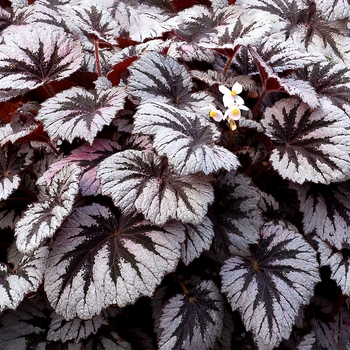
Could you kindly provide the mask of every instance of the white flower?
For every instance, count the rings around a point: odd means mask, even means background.
[[[226,111],[224,115],[225,119],[227,118],[230,120],[239,120],[241,116],[241,110],[248,110],[250,109],[243,104],[239,104],[237,103],[232,105],[226,110]]]
[[[244,99],[237,95],[243,91],[242,85],[237,82],[233,85],[231,90],[226,87],[227,86],[221,85],[219,87],[219,91],[224,95],[223,98],[223,102],[225,107],[229,107],[234,104],[239,104],[243,105],[244,103]]]
[[[208,109],[210,110],[209,115],[212,118],[216,121],[219,122],[224,119],[224,117],[223,113],[214,106],[213,105],[210,105],[205,107],[201,108],[203,109]]]

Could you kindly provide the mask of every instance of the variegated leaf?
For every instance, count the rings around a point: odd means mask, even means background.
[[[251,182],[249,178],[241,174],[235,174],[232,172],[219,176],[215,188],[215,201],[210,211],[210,218],[213,222],[215,235],[212,248],[213,252],[213,258],[218,261],[223,262],[231,253],[240,256],[246,256],[249,251],[249,245],[257,243],[260,229],[263,223],[262,216],[262,212],[259,207],[260,195],[258,190]]]
[[[251,248],[251,254],[244,257],[233,256],[224,263],[220,272],[222,279],[222,290],[226,295],[233,310],[239,310],[247,331],[252,331],[256,343],[261,350],[271,350],[290,335],[292,328],[301,306],[308,304],[313,294],[313,290],[316,284],[320,280],[316,253],[313,249],[294,228],[282,222],[276,223],[271,222],[264,225],[262,229],[259,243]]]
[[[212,349],[215,343],[216,339],[221,333],[223,325],[223,298],[215,284],[211,281],[203,281],[196,287],[190,290],[188,294],[178,294],[171,298],[163,307],[159,318],[158,341],[158,348],[161,350],[174,349]]]
[[[260,55],[254,47],[248,46],[249,53],[251,54],[257,66],[259,71],[260,77],[264,86],[265,92],[276,91],[284,91],[293,96],[298,96],[303,102],[307,104],[312,108],[316,108],[319,104],[319,100],[317,94],[309,83],[304,81],[300,81],[290,78],[280,78],[274,71],[271,67]]]
[[[214,63],[216,58],[215,51],[210,48],[203,47],[197,45],[197,42],[189,43],[186,41],[178,41],[172,40],[170,43],[169,48],[167,52],[168,55],[179,60],[182,60],[186,62],[197,61],[201,61],[210,63]]]
[[[90,41],[96,40],[105,44],[107,43],[111,45],[117,45],[117,41],[116,39],[120,33],[120,27],[109,11],[99,4],[98,3],[94,4],[85,2],[80,4],[77,6],[72,6],[66,7],[66,24],[75,34],[81,38],[86,47],[93,46]]]
[[[114,87],[110,89],[101,89],[90,91],[80,87],[72,87],[72,89],[66,90],[43,102],[42,106],[36,119],[43,122],[45,131],[47,132],[52,140],[62,139],[71,142],[76,138],[80,138],[88,141],[91,145],[94,139],[97,134],[105,125],[109,125],[118,112],[123,108],[126,95],[124,88],[120,87]]]
[[[3,263],[0,263],[0,312],[7,308],[16,309],[26,294],[36,291],[43,280],[44,272],[46,265],[48,253],[48,247],[42,247],[34,252],[33,256],[27,256],[20,253],[15,246],[12,246],[12,255],[16,256],[16,261],[10,259],[9,263],[13,263],[14,269],[11,271],[7,265]]]
[[[297,190],[299,201],[299,206],[300,210],[303,214],[303,228],[305,233],[318,236],[321,240],[327,242],[338,250],[350,248],[350,239],[349,235],[350,229],[350,184],[346,181],[345,183],[325,185],[307,184],[301,185],[292,185],[291,187]]]
[[[222,85],[233,86],[237,82],[243,86],[243,90],[247,90],[251,93],[255,92],[257,89],[256,83],[252,77],[247,75],[233,76],[226,77],[226,75],[220,72],[213,70],[202,71],[198,70],[192,70],[191,73],[192,77],[202,81],[206,83],[211,86],[216,85]]]
[[[78,188],[80,169],[74,164],[68,164],[55,174],[49,184],[47,184],[46,197],[44,201],[34,203],[26,211],[21,219],[17,223],[15,229],[16,243],[19,250],[27,254],[31,254],[36,249],[48,238],[52,237],[65,219],[70,214],[73,209],[74,201],[79,189]],[[42,185],[40,178],[36,184]]]
[[[200,39],[198,44],[200,47],[216,49],[217,51],[228,50],[225,52],[230,52],[230,56],[234,57],[240,48],[241,46],[256,45],[261,42],[261,39],[270,34],[272,26],[271,21],[261,18],[257,21],[255,17],[243,12],[241,7],[238,5],[231,6],[216,12],[216,16],[222,17],[225,13],[230,14],[226,24],[216,27],[214,32],[207,35]]]
[[[97,167],[101,161],[112,155],[120,149],[119,143],[105,139],[95,139],[92,145],[85,143],[80,147],[72,151],[70,155],[52,164],[49,168],[43,175],[41,179],[42,182],[49,183],[56,172],[57,172],[66,164],[76,164],[83,170],[79,183],[79,189],[83,196],[97,195],[101,194],[100,181],[96,175]]]
[[[81,339],[85,339],[92,334],[96,334],[96,333],[103,324],[107,324],[106,318],[101,315],[95,316],[89,320],[83,320],[76,318],[70,321],[66,321],[63,317],[53,312],[51,316],[51,320],[48,331],[46,340],[51,341],[60,341],[65,342],[71,340],[77,342]]]
[[[99,337],[94,337],[82,343],[80,343],[81,347],[79,350],[93,350],[97,349],[102,350],[132,350],[131,344],[126,341],[115,332],[106,331]]]
[[[215,37],[221,29],[223,31],[228,28],[233,27],[242,12],[241,6],[229,6],[219,9],[214,12],[211,8],[203,5],[195,5],[179,13],[181,24],[176,32],[179,37],[186,40],[187,42],[192,43],[210,42],[210,40],[215,40]]]
[[[154,141],[153,145],[159,155],[167,156],[169,163],[173,166],[175,171],[181,175],[186,175],[201,172],[208,174],[224,169],[229,171],[237,168],[239,164],[237,157],[226,149],[215,144],[219,140],[220,134],[213,123],[208,123],[204,116],[201,121],[196,114],[187,112],[162,102],[152,101],[141,104],[134,116],[134,132],[149,135],[154,135]]]
[[[190,175],[179,177],[172,170],[166,158],[161,158],[150,152],[133,150],[127,150],[113,155],[102,161],[97,170],[97,175],[101,182],[102,194],[110,196],[116,206],[120,208],[124,214],[131,214],[135,209],[143,214],[146,219],[158,225],[162,225],[170,219],[175,219],[185,223],[199,224],[207,212],[208,205],[214,200],[213,189],[210,183],[210,177],[205,177],[201,175]]]
[[[65,220],[53,241],[46,271],[44,287],[50,302],[56,312],[68,320],[78,317],[82,319],[89,319],[99,314],[101,310],[113,304],[123,307],[128,304],[133,303],[142,295],[150,296],[165,275],[175,269],[180,258],[180,246],[184,239],[183,227],[175,221],[165,225],[161,228],[144,221],[139,217],[122,216],[119,220],[107,208],[97,204],[79,208]]]
[[[184,224],[185,228],[186,238],[184,242],[181,247],[181,258],[183,262],[187,265],[195,259],[199,257],[202,252],[209,249],[211,245],[214,235],[213,225],[211,221],[208,217],[205,217],[203,221],[199,224],[195,225],[191,224]]]
[[[262,124],[267,135],[271,138],[275,145],[270,157],[273,167],[279,172],[282,177],[301,184],[307,181],[326,184],[347,180],[350,176],[350,156],[349,152],[350,140],[350,121],[348,116],[341,110],[331,104],[329,100],[322,98],[320,107],[312,111],[307,105],[295,98],[279,100],[274,106],[266,109]]]
[[[130,74],[128,81],[128,90],[130,94],[139,98],[144,102],[150,99],[160,96],[166,97],[176,104],[186,101],[192,90],[193,84],[191,76],[185,67],[172,57],[168,56],[164,56],[157,52],[150,52],[141,56],[141,58],[134,62],[129,68]]]
[[[46,349],[45,345],[46,343],[45,339],[47,331],[48,321],[48,311],[50,307],[45,299],[44,303],[40,295],[38,295],[31,299],[25,299],[15,311],[11,310],[6,312],[0,319],[0,323],[3,327],[0,327],[0,347],[2,350],[25,349]]]
[[[15,111],[11,117],[11,121],[5,124],[0,122],[0,146],[4,146],[8,142],[15,143],[19,139],[26,136],[38,128],[38,122],[35,123],[34,116],[37,112],[39,108],[39,104],[35,102],[29,102],[20,107]]]
[[[317,296],[313,298],[313,314],[315,315],[311,322],[315,336],[315,345],[313,349],[322,350],[340,350],[349,348],[350,338],[350,320],[349,303],[348,301],[341,305],[337,305],[323,297]],[[333,312],[335,306],[337,311],[337,313]]]
[[[227,350],[231,348],[233,339],[233,333],[235,329],[235,328],[232,316],[232,312],[229,306],[225,302],[224,306],[224,310],[223,327],[221,335],[217,338],[214,350]]]
[[[271,35],[265,38],[259,44],[255,46],[255,48],[264,62],[273,69],[274,72],[279,73],[290,71],[296,71],[303,68],[314,65],[325,60],[324,56],[317,51],[312,52],[302,51],[294,42],[283,40],[282,36]]]
[[[307,80],[314,88],[319,95],[329,98],[334,105],[345,110],[344,106],[350,106],[350,70],[345,64],[336,63],[332,61],[314,65],[296,73],[296,76],[301,79]]]
[[[14,204],[12,201],[0,201],[0,230],[2,229],[9,228],[13,230],[17,221],[21,218],[21,214],[26,208],[27,203],[23,202],[17,202],[17,200]]]
[[[11,193],[19,187],[21,179],[20,176],[20,171],[24,168],[25,162],[25,154],[21,154],[18,147],[11,146],[5,147],[0,147],[0,200],[7,199],[11,194]],[[5,151],[6,148],[8,149]]]
[[[158,6],[149,6],[144,2],[136,3],[138,2],[124,2],[120,1],[115,3],[114,8],[114,16],[121,28],[122,37],[130,37],[131,40],[139,42],[143,42],[147,39],[152,38],[161,37],[163,33],[176,29],[181,22],[179,21],[178,16],[174,16],[173,12],[166,13],[163,9]]]
[[[17,31],[10,31],[3,36],[4,43],[0,45],[0,89],[33,89],[48,82],[60,80],[68,76],[72,73],[79,69],[83,54],[79,42],[72,39],[62,30],[55,30],[51,27],[46,28],[39,26],[28,25],[19,27]]]
[[[320,258],[320,262],[321,266],[329,266],[331,271],[331,277],[337,284],[341,289],[343,294],[350,295],[350,257],[341,250],[338,250],[328,243],[323,241],[317,237],[314,237],[314,239],[318,244],[318,251]],[[349,244],[347,244],[346,247],[348,250]]]

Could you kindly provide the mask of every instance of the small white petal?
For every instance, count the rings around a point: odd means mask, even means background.
[[[225,86],[224,85],[220,85],[219,88],[219,90],[222,94],[227,95],[231,95],[231,90],[229,89]]]
[[[243,90],[242,85],[237,82],[233,85],[232,90],[233,91],[237,92],[236,93],[236,94],[240,94]]]

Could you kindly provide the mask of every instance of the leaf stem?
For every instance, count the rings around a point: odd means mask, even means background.
[[[226,64],[222,72],[224,75],[226,74],[232,62],[234,56],[229,56],[231,57],[228,57]]]
[[[45,91],[48,95],[49,97],[53,97],[56,93],[52,87],[50,83],[44,82],[43,86],[45,90]]]
[[[102,73],[100,61],[99,50],[99,41],[98,39],[94,39],[94,48],[95,58],[96,62],[97,70],[98,77],[102,77]]]
[[[264,88],[263,92],[260,95],[253,109],[252,108],[252,113],[254,118],[257,119],[259,111],[261,105],[263,100],[267,93],[266,89]]]
[[[178,276],[174,273],[172,273],[172,276],[177,282],[180,286],[182,290],[184,293],[184,294],[188,295],[189,293],[188,289],[187,288]]]

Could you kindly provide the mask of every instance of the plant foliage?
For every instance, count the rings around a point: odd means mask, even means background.
[[[188,0],[103,0],[5,0],[0,2],[0,349],[92,350],[97,349],[225,350],[229,349],[288,350],[347,349],[350,345],[350,103],[350,8],[348,0]]]

